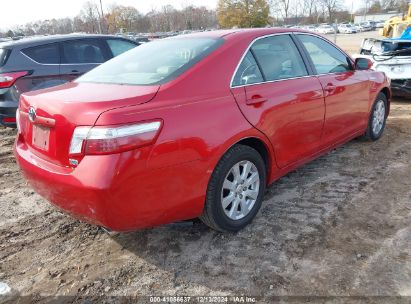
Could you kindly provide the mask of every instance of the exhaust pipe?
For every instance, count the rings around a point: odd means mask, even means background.
[[[101,226],[100,229],[101,229],[107,234],[110,236],[114,236],[119,234],[120,233],[111,230],[107,228]]]

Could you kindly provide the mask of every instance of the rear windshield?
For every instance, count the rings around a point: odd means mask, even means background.
[[[10,51],[11,50],[5,49],[0,48],[0,67],[4,65],[6,63],[8,55]]]
[[[137,47],[111,60],[92,70],[76,80],[76,82],[110,83],[117,84],[140,85],[151,85],[164,83],[178,76],[205,57],[222,44],[223,39],[201,38],[174,38],[170,39],[165,39],[147,43]]]

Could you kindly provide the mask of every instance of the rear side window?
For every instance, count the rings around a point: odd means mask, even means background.
[[[260,83],[264,81],[263,77],[257,64],[254,57],[249,50],[239,66],[233,80],[232,86],[238,86],[250,84]]]
[[[129,42],[125,40],[119,39],[108,39],[107,42],[112,53],[114,57],[115,57],[137,46],[136,44]]]
[[[348,71],[352,70],[350,61],[347,56],[335,47],[329,43],[322,39],[314,36],[308,35],[297,35],[303,44],[309,55],[313,63],[318,74],[339,73]]]
[[[278,35],[257,40],[250,49],[254,54],[261,68],[266,81],[271,81],[306,76],[308,73],[302,58],[297,48],[289,35]]]
[[[63,58],[62,62],[68,64],[85,64],[102,63],[105,61],[102,48],[100,45],[99,41],[87,40],[73,40],[69,41],[62,42],[63,48]]]
[[[264,38],[258,40],[253,44],[241,63],[237,71],[233,81],[232,86],[236,86],[249,84],[293,78],[306,76],[308,73],[303,60],[295,44],[289,35],[278,35]]]
[[[58,46],[56,43],[52,43],[54,44],[50,44],[33,47],[22,50],[22,54],[23,53],[30,58],[35,61],[39,63],[46,64],[59,64],[60,62],[60,58]]]
[[[9,54],[11,51],[12,50],[4,49],[0,48],[0,67],[4,65],[6,62],[8,58]]]

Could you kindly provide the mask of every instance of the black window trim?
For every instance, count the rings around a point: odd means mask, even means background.
[[[294,34],[296,42],[300,47],[305,55],[306,59],[310,66],[312,71],[315,76],[336,75],[343,74],[349,72],[353,72],[355,71],[354,67],[354,63],[351,57],[344,51],[338,46],[336,44],[332,43],[323,37],[314,34],[302,32],[295,32]],[[350,65],[350,70],[341,72],[319,73],[318,73],[312,60],[308,52],[299,37],[297,36],[301,35],[312,36],[320,39],[329,44],[335,48],[346,57],[347,61]]]
[[[250,47],[249,51],[251,55],[256,63],[258,69],[262,77],[263,81],[263,82],[267,82],[267,79],[263,69],[262,68],[258,58],[257,57],[253,49]]]
[[[60,46],[58,41],[56,41],[54,42],[46,43],[42,44],[38,44],[36,45],[23,48],[22,48],[18,51],[24,56],[33,62],[39,65],[56,66],[57,66],[61,65],[61,61],[62,57]],[[23,52],[26,50],[38,47],[41,47],[49,45],[53,45],[53,44],[57,46],[57,48],[59,59],[59,63],[41,63],[35,60]]]
[[[232,76],[230,83],[230,88],[239,88],[243,87],[256,85],[268,83],[279,82],[290,80],[298,79],[307,78],[315,76],[313,72],[311,63],[307,60],[305,52],[302,52],[301,46],[297,43],[293,37],[294,32],[285,32],[281,33],[275,33],[257,37],[251,42],[243,54]],[[253,46],[256,41],[266,38],[275,36],[279,36],[281,35],[286,35],[290,37],[298,51],[302,59],[304,64],[307,71],[307,75],[275,80],[266,80],[262,82],[253,83],[241,85],[233,85],[235,77],[241,64],[249,51],[251,51],[251,47]],[[261,75],[263,75],[263,80],[265,77],[261,70],[260,66],[256,58],[252,52],[250,52],[253,56],[257,63],[257,65],[260,71]]]

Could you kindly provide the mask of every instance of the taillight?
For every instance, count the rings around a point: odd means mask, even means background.
[[[111,154],[130,150],[152,144],[156,139],[161,127],[162,121],[155,121],[145,122],[136,124],[111,127],[102,127],[98,126],[94,127],[77,127],[74,131],[70,144],[69,153],[71,156],[80,155],[88,155]]]
[[[10,87],[20,78],[29,74],[29,71],[18,71],[20,72],[1,73],[0,74],[0,88],[6,88]]]

